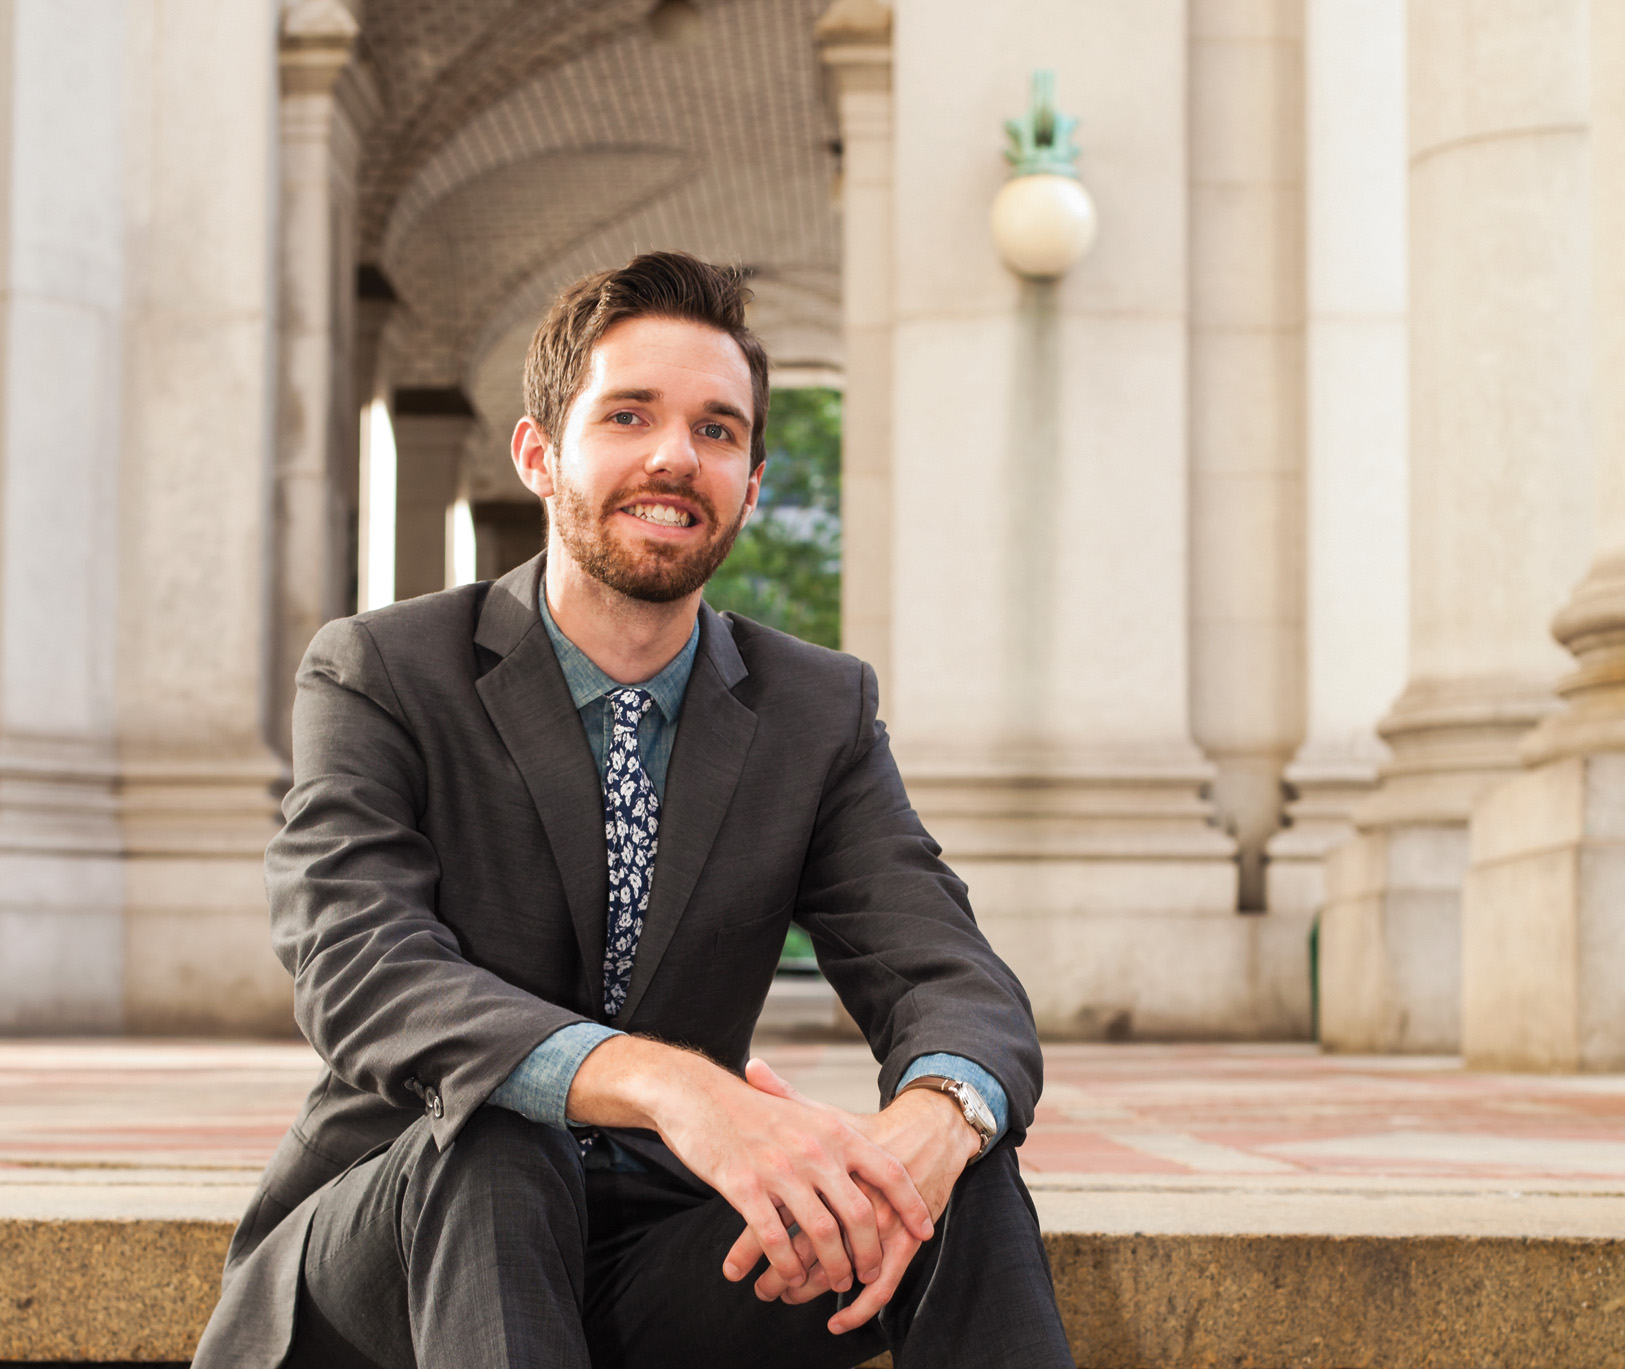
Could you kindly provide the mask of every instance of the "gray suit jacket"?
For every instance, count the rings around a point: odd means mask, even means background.
[[[569,1023],[602,1019],[602,965],[607,883],[600,783],[581,723],[537,609],[540,556],[494,583],[467,586],[325,625],[300,668],[294,714],[294,783],[266,863],[275,950],[295,979],[297,1022],[328,1066],[272,1160],[231,1246],[220,1303],[194,1364],[277,1365],[288,1349],[308,1218],[321,1186],[427,1112],[441,1148],[535,1045]],[[810,933],[822,968],[880,1060],[883,1097],[918,1055],[945,1050],[976,1060],[997,1077],[1009,1096],[1012,1143],[1029,1124],[1040,1086],[1041,1058],[1025,993],[975,927],[965,892],[910,807],[877,715],[876,677],[861,661],[701,607],[699,645],[670,762],[651,898],[619,1027],[693,1047],[740,1070],[792,917]]]

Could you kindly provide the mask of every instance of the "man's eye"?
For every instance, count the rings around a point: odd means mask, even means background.
[[[709,423],[702,426],[701,431],[704,436],[711,440],[719,441],[726,440],[730,435],[729,430],[723,425],[719,423]]]
[[[630,426],[637,422],[637,415],[627,411],[618,411],[610,416],[610,422],[621,426]]]

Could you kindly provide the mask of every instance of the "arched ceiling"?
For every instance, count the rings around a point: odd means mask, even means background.
[[[461,387],[483,420],[467,451],[477,498],[519,494],[506,457],[507,435],[521,412],[519,372],[530,334],[558,288],[579,276],[652,248],[677,248],[748,267],[757,296],[750,315],[777,362],[828,367],[839,365],[839,231],[832,191],[836,167],[832,113],[823,100],[812,25],[829,0],[694,0],[698,29],[681,39],[658,38],[647,21],[652,0],[367,0],[362,47],[387,109],[368,135],[360,181],[363,259],[381,265],[401,300],[384,338],[385,362],[394,385]]]

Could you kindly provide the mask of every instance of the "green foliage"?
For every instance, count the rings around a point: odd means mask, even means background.
[[[779,389],[773,392],[766,435],[767,454],[760,502],[729,556],[707,586],[705,598],[717,610],[731,610],[814,643],[832,647],[839,645],[841,527],[839,520],[841,396],[835,389]]]
[[[817,973],[815,951],[809,933],[793,923],[788,932],[779,963],[779,972],[802,973]]]

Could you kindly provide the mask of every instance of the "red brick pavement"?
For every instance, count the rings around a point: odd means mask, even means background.
[[[1330,1057],[1297,1046],[1052,1045],[1046,1052],[1047,1088],[1021,1159],[1030,1175],[1094,1176],[1099,1182],[1209,1175],[1268,1183],[1317,1175],[1357,1178],[1583,1181],[1589,1185],[1625,1185],[1625,1076],[1544,1077],[1475,1073],[1451,1059]],[[43,1166],[254,1170],[263,1164],[296,1111],[316,1071],[315,1058],[303,1044],[13,1040],[0,1046],[0,1171]],[[856,1109],[874,1106],[874,1066],[861,1046],[782,1044],[763,1046],[768,1060],[806,1091]]]

